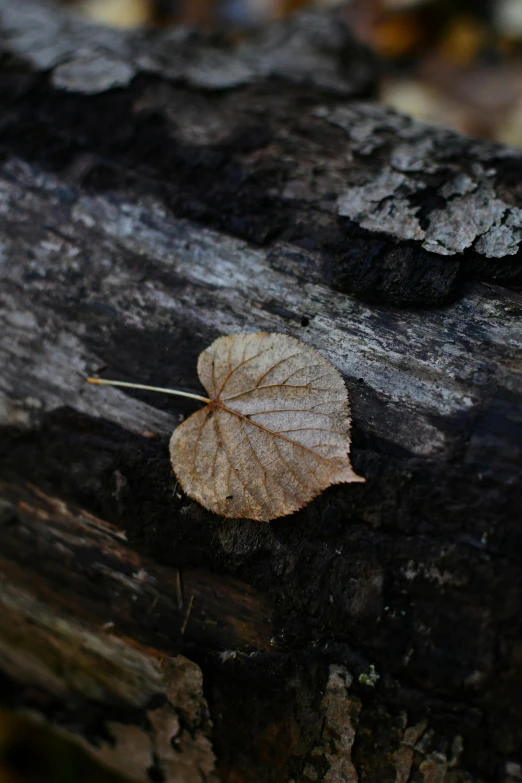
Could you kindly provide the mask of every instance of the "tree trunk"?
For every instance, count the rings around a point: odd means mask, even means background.
[[[188,30],[131,33],[97,28],[49,4],[0,0],[0,197],[1,335],[0,668],[2,705],[36,713],[114,768],[139,781],[282,783],[519,781],[522,777],[521,379],[522,161],[520,152],[422,125],[362,99],[372,96],[376,66],[335,17],[301,15],[240,44]],[[184,495],[170,469],[167,438],[196,405],[178,398],[85,385],[88,374],[200,392],[196,370],[197,356],[219,334],[259,330],[286,332],[316,347],[340,369],[349,388],[353,417],[353,464],[367,484],[333,487],[299,513],[268,524],[217,518]]]

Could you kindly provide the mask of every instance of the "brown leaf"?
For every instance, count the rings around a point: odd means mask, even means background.
[[[174,471],[185,492],[214,513],[227,517],[269,521],[301,509],[324,489],[333,484],[365,481],[354,473],[348,458],[350,421],[347,389],[337,369],[316,350],[289,336],[260,332],[252,334],[235,334],[219,338],[199,356],[198,374],[211,399],[210,404],[193,414],[174,431],[170,443],[171,458]]]

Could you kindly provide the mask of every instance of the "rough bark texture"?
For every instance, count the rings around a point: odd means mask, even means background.
[[[139,780],[326,783],[514,781],[522,779],[522,596],[520,506],[522,367],[521,330],[522,154],[429,128],[357,99],[370,96],[376,81],[373,63],[334,18],[303,16],[237,46],[185,30],[131,35],[95,28],[44,3],[0,1],[0,192],[1,338],[0,670],[2,703],[38,713],[112,765]],[[259,329],[287,332],[316,347],[340,369],[350,390],[353,415],[353,464],[367,484],[332,488],[298,514],[267,525],[216,518],[184,496],[171,473],[167,445],[171,431],[194,407],[186,400],[87,386],[83,378],[107,366],[107,376],[197,391],[196,360],[200,351],[220,334]]]

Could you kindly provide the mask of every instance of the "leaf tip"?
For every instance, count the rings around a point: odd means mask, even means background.
[[[349,474],[345,481],[348,483],[366,483],[366,478],[356,473],[350,465]]]

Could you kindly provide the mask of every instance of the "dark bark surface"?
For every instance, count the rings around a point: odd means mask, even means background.
[[[37,710],[110,764],[139,780],[309,781],[515,781],[522,775],[522,606],[520,499],[522,426],[521,153],[420,125],[367,102],[376,79],[374,64],[334,18],[302,16],[233,49],[226,41],[185,32],[131,35],[95,28],[50,6],[0,1],[0,166],[1,361],[0,660],[5,704]],[[342,371],[350,391],[353,415],[353,464],[367,484],[332,488],[299,514],[268,524],[215,518],[182,494],[170,469],[167,437],[193,404],[148,393],[87,387],[83,378],[92,373],[198,392],[197,355],[220,334],[263,329],[287,332],[316,347]]]

